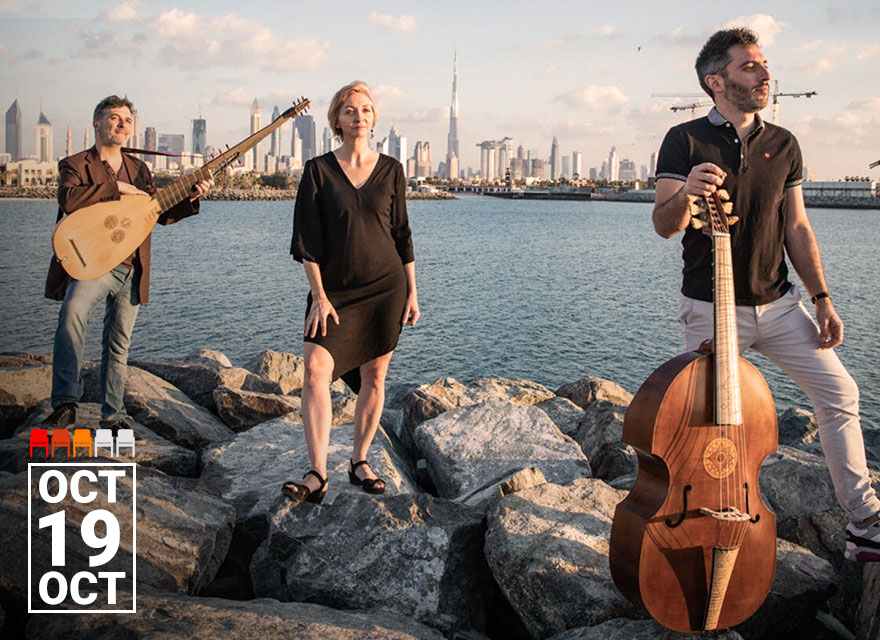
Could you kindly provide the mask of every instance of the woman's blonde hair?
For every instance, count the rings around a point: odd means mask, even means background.
[[[373,126],[375,126],[378,116],[378,112],[375,101],[367,84],[361,81],[354,81],[340,88],[334,95],[330,102],[328,113],[328,119],[331,130],[341,141],[342,137],[342,130],[339,124],[339,114],[343,104],[348,97],[353,93],[360,93],[366,96],[372,104],[373,116]]]

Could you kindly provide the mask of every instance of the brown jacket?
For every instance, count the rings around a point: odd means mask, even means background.
[[[109,178],[96,148],[92,148],[62,159],[59,163],[59,183],[57,197],[59,203],[58,222],[66,215],[79,209],[99,202],[121,199],[116,182]],[[143,162],[127,154],[123,154],[123,162],[134,186],[152,195],[156,190],[150,171]],[[71,280],[57,259],[53,256],[46,281],[45,296],[51,299],[63,300],[67,286]],[[151,240],[149,235],[136,251],[136,264],[140,265],[141,271],[139,297],[141,303],[147,303],[149,299]],[[199,199],[192,202],[186,199],[159,216],[158,223],[166,226],[199,212]]]

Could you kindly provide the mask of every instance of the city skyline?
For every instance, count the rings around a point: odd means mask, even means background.
[[[863,79],[875,77],[880,51],[871,27],[880,17],[880,9],[825,3],[767,2],[759,14],[693,15],[682,2],[659,8],[636,7],[632,2],[597,9],[549,1],[540,12],[518,10],[519,2],[474,6],[452,3],[442,8],[387,2],[379,13],[355,4],[329,22],[319,5],[264,3],[252,8],[228,2],[189,2],[184,9],[171,2],[104,2],[88,0],[75,6],[10,0],[0,3],[0,51],[3,107],[18,99],[23,115],[22,153],[35,155],[33,130],[41,110],[59,133],[71,126],[76,150],[95,103],[110,92],[130,95],[140,113],[141,129],[151,126],[160,132],[188,134],[199,116],[207,121],[207,144],[219,148],[248,135],[248,108],[256,98],[267,110],[304,95],[312,99],[314,124],[324,129],[328,99],[340,85],[358,77],[372,85],[379,107],[377,135],[393,126],[411,141],[427,141],[439,151],[433,161],[445,160],[450,135],[450,61],[456,58],[457,137],[461,142],[460,170],[480,167],[479,141],[509,137],[547,159],[552,136],[559,138],[561,157],[582,152],[584,171],[599,166],[611,146],[640,166],[656,151],[668,127],[690,118],[690,111],[670,112],[671,105],[707,101],[707,97],[653,98],[652,93],[699,93],[692,62],[707,35],[717,28],[739,23],[758,30],[773,74],[784,92],[817,91],[815,98],[780,98],[780,123],[799,137],[807,166],[820,179],[838,179],[848,175],[879,175],[866,166],[880,155],[880,89]],[[54,137],[55,155],[64,154],[65,135]],[[770,107],[761,114],[771,120]]]

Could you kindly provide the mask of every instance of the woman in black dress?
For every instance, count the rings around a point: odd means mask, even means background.
[[[306,162],[297,193],[291,254],[303,264],[310,287],[304,333],[305,374],[302,395],[302,413],[311,466],[301,482],[286,482],[282,491],[294,500],[320,502],[326,492],[326,467],[332,412],[329,384],[340,376],[358,395],[355,413],[354,445],[348,479],[369,493],[383,493],[386,483],[374,474],[365,458],[377,428],[384,404],[384,380],[403,323],[415,326],[419,313],[410,229],[406,209],[404,171],[397,161],[370,148],[369,143],[378,112],[367,85],[356,81],[339,90],[331,100],[328,116],[331,129],[342,142],[342,147]]]

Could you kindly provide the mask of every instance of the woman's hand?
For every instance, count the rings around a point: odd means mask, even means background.
[[[321,336],[326,336],[327,322],[327,316],[331,317],[338,326],[339,320],[337,313],[327,297],[313,297],[309,312],[305,321],[304,336],[314,338],[320,326]]]
[[[408,294],[402,318],[402,324],[408,324],[411,326],[415,326],[421,314],[419,308],[417,293],[413,291]]]

